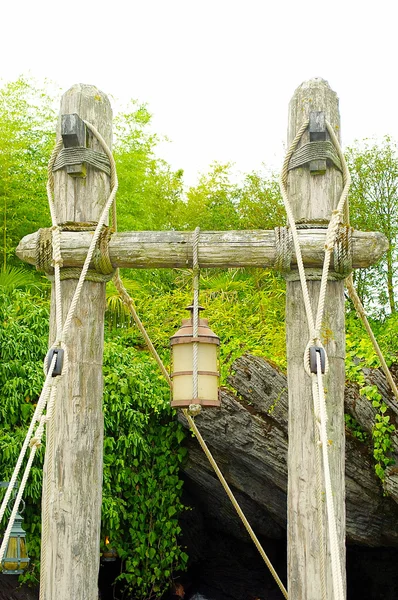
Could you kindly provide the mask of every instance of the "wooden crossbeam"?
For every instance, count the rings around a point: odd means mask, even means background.
[[[139,231],[114,233],[109,244],[109,256],[114,267],[133,268],[185,268],[192,267],[192,232],[166,231]],[[275,231],[256,231],[204,231],[200,234],[199,253],[200,267],[205,268],[256,267],[273,268],[276,258]],[[379,260],[388,247],[387,239],[382,233],[354,231],[352,237],[353,268],[367,267]],[[61,249],[64,267],[82,267],[92,238],[93,232],[62,232],[61,237]],[[325,229],[302,229],[299,234],[305,268],[318,268],[322,266],[326,233]],[[17,254],[20,259],[32,265],[36,264],[36,247],[39,235],[37,232],[23,237],[17,249]],[[293,268],[298,264],[293,250],[291,264]]]

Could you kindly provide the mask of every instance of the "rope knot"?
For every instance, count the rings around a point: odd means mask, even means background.
[[[41,445],[41,440],[37,437],[32,437],[29,443],[30,448],[37,447],[35,448],[39,448]]]

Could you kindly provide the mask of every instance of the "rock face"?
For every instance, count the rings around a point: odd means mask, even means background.
[[[226,390],[221,391],[222,407],[218,409],[204,411],[196,419],[197,424],[256,534],[269,539],[281,539],[285,536],[286,522],[287,462],[287,378],[262,358],[244,355],[236,361],[228,382],[236,393]],[[372,455],[369,446],[353,437],[347,429],[346,444],[346,480],[347,542],[368,546],[398,546],[398,468],[389,468],[383,490],[381,482],[375,475]],[[238,539],[247,542],[248,536],[198,444],[193,437],[188,437],[189,459],[184,468],[185,476],[198,502],[206,504],[206,512],[217,528]],[[365,431],[371,432],[376,411],[368,400],[360,395],[354,386],[346,386],[345,411],[354,417]],[[397,423],[398,409],[391,396],[383,374],[376,370],[367,370],[366,375],[369,382],[377,385],[387,405],[392,422]],[[396,434],[393,440],[394,449],[398,456],[398,440]],[[187,428],[187,423],[181,413],[181,421]]]

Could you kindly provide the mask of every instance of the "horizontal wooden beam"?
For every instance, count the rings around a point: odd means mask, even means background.
[[[174,231],[138,231],[136,232],[122,232],[113,234],[109,244],[109,256],[114,267],[131,268],[192,268],[192,249],[193,233]],[[199,263],[202,268],[256,267],[272,268],[276,258],[275,236],[274,231],[205,231],[200,234],[199,247]],[[353,268],[368,267],[379,260],[388,247],[387,239],[380,233],[354,231],[352,236]],[[94,232],[61,232],[61,250],[64,267],[82,267]],[[305,267],[310,268],[322,267],[326,232],[321,229],[306,229],[299,231],[299,235]],[[26,236],[22,239],[16,251],[17,255],[22,261],[34,265],[36,260],[36,246],[39,234],[37,232]],[[291,264],[293,268],[297,263],[294,251]]]

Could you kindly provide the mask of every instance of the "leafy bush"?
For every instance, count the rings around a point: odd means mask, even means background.
[[[157,371],[157,367],[146,352],[136,350],[129,345],[134,338],[127,331],[123,337],[114,334],[105,342],[104,363],[105,386],[104,401],[105,429],[104,449],[103,530],[117,547],[124,564],[124,579],[136,597],[142,599],[162,592],[169,581],[172,569],[183,569],[188,557],[178,545],[178,514],[183,509],[180,501],[182,482],[178,479],[179,467],[186,451],[179,445],[184,435],[168,405],[169,391]],[[43,359],[47,351],[49,308],[48,299],[36,293],[15,290],[8,294],[0,292],[0,481],[10,479],[43,383]],[[39,567],[40,550],[42,465],[44,456],[44,444],[39,451],[27,485],[24,497],[26,504],[24,519],[31,565],[29,573],[24,580],[36,580]]]

